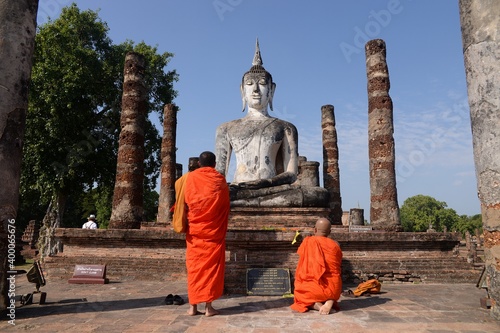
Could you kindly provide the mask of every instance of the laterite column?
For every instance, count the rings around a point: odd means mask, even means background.
[[[115,184],[109,229],[140,229],[143,215],[143,191],[144,169],[144,135],[145,119],[147,111],[147,92],[144,80],[145,68],[145,58],[140,54],[130,51],[126,56],[125,60],[121,118],[120,120],[121,130],[119,140],[116,180]]]
[[[380,39],[368,41],[365,46],[368,88],[368,122],[370,189],[371,196],[370,203],[370,223],[374,229],[389,231],[402,231],[397,196],[395,165],[395,145],[393,135],[393,104],[389,92],[390,87],[389,74],[386,59],[386,43]]]

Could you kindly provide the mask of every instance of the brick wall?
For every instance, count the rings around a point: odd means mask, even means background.
[[[387,282],[445,282],[449,283],[470,282],[476,283],[481,273],[459,255],[457,249],[460,243],[460,235],[453,233],[398,233],[376,232],[347,232],[347,228],[334,228],[331,237],[339,242],[343,251],[343,281],[356,283],[362,280],[375,277]],[[183,234],[178,234],[166,228],[162,229],[119,230],[57,229],[56,234],[64,244],[63,252],[45,259],[44,268],[48,280],[57,278],[70,279],[76,264],[98,264],[107,266],[107,276],[111,281],[133,279],[169,281],[186,278],[185,260],[185,239]],[[226,292],[236,294],[246,293],[246,269],[251,268],[289,268],[293,279],[298,259],[296,252],[301,239],[311,234],[311,229],[301,231],[297,244],[291,244],[295,236],[295,231],[279,230],[229,230],[227,235],[226,260]]]

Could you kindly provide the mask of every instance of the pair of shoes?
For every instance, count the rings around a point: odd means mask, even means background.
[[[178,295],[174,295],[173,300],[173,304],[176,305],[180,305],[184,304],[184,302],[183,298]]]
[[[174,295],[170,294],[165,298],[165,304],[168,305],[180,305],[184,304],[184,302],[183,298],[178,295]]]
[[[174,304],[174,296],[171,294],[169,294],[165,299],[165,303],[166,305],[170,305]]]

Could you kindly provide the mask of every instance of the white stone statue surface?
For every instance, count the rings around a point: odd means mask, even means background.
[[[293,183],[297,180],[299,159],[298,152],[298,133],[296,127],[289,122],[270,116],[268,112],[268,105],[272,112],[272,103],[276,85],[273,81],[271,74],[264,69],[258,42],[257,40],[255,55],[250,70],[244,74],[240,88],[243,102],[243,113],[248,106],[247,114],[242,118],[221,124],[216,131],[216,144],[215,151],[217,164],[216,169],[222,174],[227,176],[232,152],[235,156],[236,164],[235,176],[230,185],[232,206],[298,207],[309,206],[327,206],[328,196],[326,189],[319,187],[305,187]]]
[[[244,74],[240,88],[243,102],[243,112],[248,105],[248,111],[245,117],[225,123],[219,126],[216,133],[216,142],[217,170],[227,176],[231,154],[235,153],[236,163],[236,169],[232,184],[248,188],[259,188],[294,183],[298,172],[298,135],[296,127],[289,122],[270,116],[268,112],[268,104],[272,111],[272,102],[276,85],[273,81],[271,74],[264,69],[258,43],[251,69]]]

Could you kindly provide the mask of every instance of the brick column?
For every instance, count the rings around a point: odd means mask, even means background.
[[[172,216],[170,212],[170,208],[175,201],[175,194],[176,166],[176,136],[177,114],[177,108],[172,104],[167,104],[164,109],[163,134],[161,150],[161,161],[162,161],[160,178],[161,176],[157,222],[162,223],[166,223],[170,221]]]
[[[492,299],[490,313],[493,318],[500,320],[500,192],[499,188],[500,180],[500,69],[500,3],[495,0],[460,0],[459,4],[462,34],[463,49],[471,119],[474,157],[477,181],[478,194],[481,206],[484,237],[484,242],[486,282],[489,294]]]
[[[121,128],[118,151],[116,179],[113,197],[112,210],[109,227],[111,229],[140,229],[143,215],[143,191],[144,169],[144,135],[145,119],[147,111],[147,93],[144,80],[145,66],[145,58],[140,54],[130,51],[126,56],[125,60],[121,118],[120,122]]]
[[[384,41],[380,39],[368,41],[365,46],[368,87],[368,127],[369,151],[370,190],[371,194],[370,209],[370,224],[376,229],[391,231],[402,231],[397,196],[395,165],[395,147],[393,135],[393,107],[392,100],[389,94],[390,85],[388,68],[386,61],[386,46]]]
[[[329,206],[331,210],[330,215],[331,223],[335,225],[342,225],[342,217],[343,213],[341,205],[340,182],[339,166],[338,161],[339,157],[337,139],[337,135],[335,126],[334,105],[325,105],[321,107],[321,118],[323,149],[323,176],[324,188],[328,190],[330,197]]]
[[[309,161],[305,160],[301,161],[299,159],[299,167],[298,165],[299,171],[297,181],[301,186],[318,187],[319,185],[319,162],[313,161]]]
[[[352,208],[350,209],[349,220],[349,225],[364,225],[364,210],[360,208]]]

